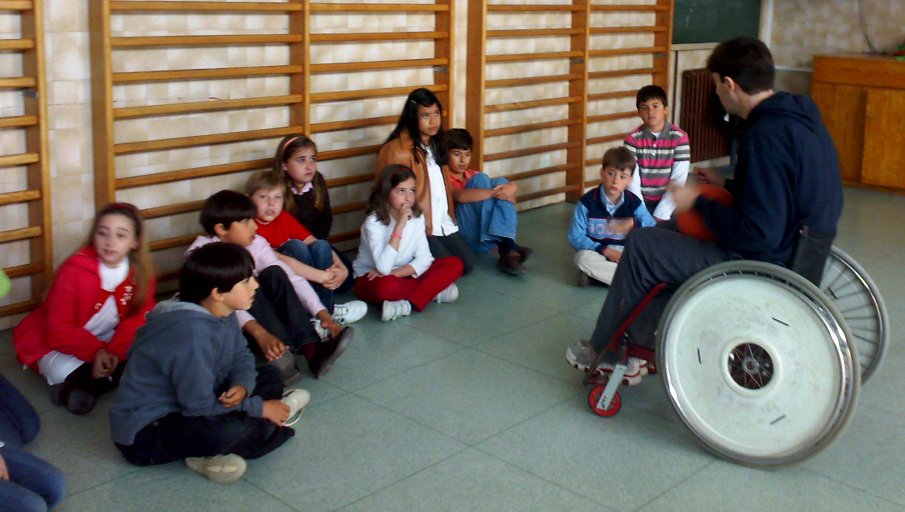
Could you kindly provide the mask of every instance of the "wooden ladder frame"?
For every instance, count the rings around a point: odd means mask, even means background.
[[[27,203],[28,213],[28,227],[0,231],[0,244],[27,240],[29,245],[29,263],[4,268],[4,272],[12,279],[30,277],[31,299],[0,306],[0,317],[23,313],[36,306],[52,276],[52,254],[50,184],[47,145],[47,116],[45,78],[43,12],[40,0],[0,0],[0,11],[18,12],[21,18],[20,38],[0,40],[0,52],[22,52],[22,76],[0,76],[0,90],[17,90],[23,93],[23,115],[0,117],[0,129],[24,131],[25,153],[0,155],[0,168],[24,167],[27,178],[26,190],[0,193],[0,208]]]
[[[192,2],[91,0],[90,5],[95,172],[95,201],[98,206],[116,200],[117,192],[124,189],[264,169],[272,164],[271,158],[184,169],[126,178],[116,176],[116,155],[263,139],[277,139],[288,134],[314,134],[397,122],[397,116],[336,121],[312,119],[310,106],[326,102],[358,101],[365,98],[404,96],[418,86],[311,93],[311,76],[323,73],[353,73],[365,71],[426,67],[434,68],[434,84],[423,84],[436,93],[445,106],[447,115],[452,112],[453,8],[454,0],[435,0],[434,4],[319,3],[308,0],[289,0],[284,3],[258,2]],[[224,12],[243,13],[285,13],[289,18],[288,34],[136,37],[112,37],[110,23],[111,15],[136,11],[219,14]],[[113,71],[112,54],[118,48],[155,47],[197,47],[223,45],[278,45],[289,45],[289,61],[283,66],[129,72]],[[176,114],[264,107],[284,106],[290,109],[289,124],[284,127],[158,140],[118,143],[114,124],[116,120]],[[212,101],[118,108],[113,107],[113,89],[117,84],[182,80],[200,80],[268,75],[288,76],[290,81],[290,93],[285,96]],[[312,52],[320,45],[351,42],[407,41],[416,39],[434,40],[435,56],[429,59],[322,63],[312,63]],[[369,13],[434,13],[435,29],[427,32],[311,33],[311,18],[320,14],[364,14]],[[199,210],[205,198],[145,209],[141,213],[147,220]],[[380,145],[370,145],[318,152],[318,160],[325,161],[377,153]],[[150,241],[152,252],[189,245],[196,235],[190,234]],[[343,187],[373,181],[373,169],[360,175],[327,179],[328,188]],[[358,201],[333,206],[333,215],[358,214],[364,207],[364,196]],[[358,238],[358,230],[331,235],[332,243]],[[160,274],[161,281],[175,277],[178,270],[170,269]]]

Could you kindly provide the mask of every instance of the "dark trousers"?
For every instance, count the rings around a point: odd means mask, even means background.
[[[352,261],[348,258],[344,252],[333,246],[331,246],[333,250],[338,256],[343,265],[347,268],[348,274],[346,279],[333,293],[340,294],[346,292],[353,288],[355,281]]]
[[[65,382],[71,385],[73,389],[85,391],[89,393],[96,398],[116,388],[123,374],[126,362],[121,360],[110,377],[94,378],[92,374],[93,364],[89,363],[84,363],[66,377]]]
[[[276,449],[294,435],[294,430],[288,427],[279,427],[264,418],[251,417],[243,412],[233,412],[217,416],[189,417],[174,412],[151,423],[138,432],[132,445],[115,444],[130,463],[141,466],[163,464],[189,457],[205,457],[227,454],[235,454],[248,459],[258,458]],[[281,398],[283,387],[279,370],[269,365],[258,366],[255,390],[253,394],[265,400]]]
[[[732,254],[718,247],[712,242],[704,242],[669,229],[658,227],[650,227],[632,231],[626,239],[625,247],[591,338],[591,345],[597,352],[606,347],[615,331],[650,290],[663,281],[674,288],[701,270],[730,259]]]
[[[286,273],[279,266],[270,266],[257,275],[257,279],[260,285],[249,313],[268,331],[282,341],[295,353],[299,353],[302,345],[321,341],[310,320],[311,316],[300,301]],[[249,340],[249,346],[254,354],[260,357],[261,353],[259,348],[253,340]]]
[[[9,479],[0,479],[0,512],[12,511],[21,512],[44,511],[56,505],[65,494],[65,479],[62,472],[50,464],[22,450],[21,447],[34,439],[40,428],[39,416],[25,398],[4,376],[0,375],[0,439],[6,444],[0,448],[0,454],[5,462],[9,473]]]
[[[473,269],[475,264],[475,257],[474,253],[460,233],[457,232],[452,234],[444,236],[434,236],[430,235],[427,237],[430,250],[435,259],[438,259],[450,256],[456,256],[462,260],[464,270],[463,275],[470,273]]]

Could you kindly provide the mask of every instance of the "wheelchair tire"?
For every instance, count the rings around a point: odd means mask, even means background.
[[[706,449],[727,460],[754,466],[778,466],[796,463],[821,451],[845,429],[853,414],[860,388],[860,368],[851,343],[852,337],[839,310],[813,284],[788,269],[758,261],[731,261],[708,268],[692,277],[674,294],[661,320],[657,345],[657,366],[669,398],[683,423]]]
[[[617,391],[611,400],[609,408],[603,409],[598,407],[597,403],[605,389],[605,385],[595,385],[590,391],[588,397],[588,402],[591,409],[596,415],[604,417],[611,417],[616,415],[621,409],[621,399],[620,395]]]
[[[850,256],[837,247],[833,247],[825,266],[820,289],[835,305],[845,319],[847,325],[853,336],[853,342],[861,368],[861,380],[863,384],[872,376],[884,358],[887,349],[889,333],[886,307],[877,287],[865,270]]]

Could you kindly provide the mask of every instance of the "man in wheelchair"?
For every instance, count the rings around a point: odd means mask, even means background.
[[[681,234],[668,224],[633,231],[626,240],[625,249],[588,345],[582,341],[566,349],[566,358],[573,367],[587,371],[597,360],[598,353],[607,347],[617,329],[651,289],[662,282],[673,289],[701,270],[729,259],[753,259],[792,268],[814,282],[819,282],[824,259],[832,243],[843,203],[839,166],[834,145],[811,98],[773,91],[775,71],[772,55],[764,43],[753,37],[740,37],[725,42],[715,48],[707,63],[720,100],[727,111],[744,119],[734,179],[724,179],[711,169],[696,171],[698,181],[726,188],[735,200],[729,207],[703,196],[695,185],[672,188],[677,212],[695,210],[715,236],[715,241],[707,242]],[[632,359],[628,373],[642,363]]]

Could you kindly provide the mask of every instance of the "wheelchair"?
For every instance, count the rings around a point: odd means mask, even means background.
[[[798,273],[773,264],[744,260],[727,261],[697,273],[671,294],[664,283],[651,290],[617,330],[604,353],[617,354],[611,373],[601,372],[595,363],[584,382],[593,385],[587,399],[594,414],[607,417],[617,414],[622,404],[618,389],[623,384],[630,356],[645,361],[647,374],[659,373],[670,402],[684,425],[706,449],[723,459],[752,466],[780,466],[796,463],[821,451],[843,431],[853,416],[861,385],[875,373],[885,354],[889,335],[886,309],[878,289],[865,271],[847,254],[834,246],[825,251],[819,287]]]

